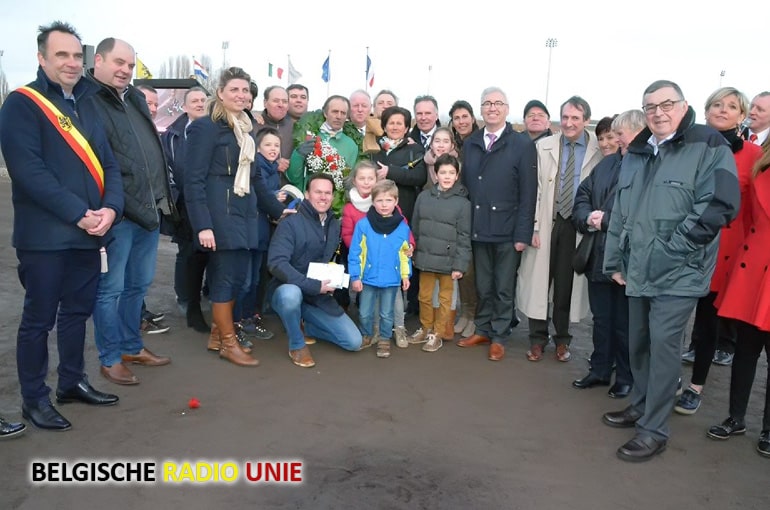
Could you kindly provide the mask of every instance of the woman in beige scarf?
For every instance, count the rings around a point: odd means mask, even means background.
[[[253,137],[251,119],[244,110],[250,99],[250,76],[241,69],[233,67],[224,71],[210,105],[210,114],[193,122],[188,128],[185,177],[184,181],[185,201],[193,230],[199,249],[211,252],[207,267],[213,320],[208,345],[209,351],[218,351],[220,357],[240,366],[256,366],[259,362],[249,354],[250,349],[241,347],[235,333],[233,321],[233,307],[237,296],[247,280],[251,261],[250,251],[258,248],[258,204],[272,216],[279,217],[283,208],[262,186],[255,160],[255,142]]]

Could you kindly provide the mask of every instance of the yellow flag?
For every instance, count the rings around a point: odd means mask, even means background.
[[[152,79],[152,74],[146,65],[137,57],[136,60],[136,79]]]

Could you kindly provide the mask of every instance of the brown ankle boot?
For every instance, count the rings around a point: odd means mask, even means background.
[[[232,333],[234,337],[239,350],[243,354],[251,353],[251,349],[245,349],[241,348],[235,335],[235,327],[233,321],[232,313],[234,301],[230,301],[223,303],[211,303],[212,315],[212,331],[209,340],[208,346],[209,350],[222,352],[222,342],[225,336]],[[234,362],[229,356],[221,356]],[[257,361],[249,356],[247,357],[253,361]]]
[[[231,331],[228,333],[220,335],[221,341],[221,346],[219,352],[220,358],[225,359],[236,365],[243,366],[257,366],[260,362],[242,349],[234,332]]]
[[[216,322],[212,321],[210,336],[209,335],[207,350],[216,352],[219,351],[221,343],[219,335],[219,331],[217,327]]]

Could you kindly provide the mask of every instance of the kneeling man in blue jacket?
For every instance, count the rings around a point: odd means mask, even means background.
[[[332,260],[340,242],[340,222],[330,211],[333,199],[334,182],[331,176],[319,173],[311,176],[306,183],[305,198],[297,209],[297,213],[281,220],[271,240],[268,253],[268,267],[274,278],[270,285],[271,305],[280,317],[289,339],[289,356],[295,365],[306,368],[313,367],[315,363],[305,342],[305,335],[334,343],[347,350],[356,351],[361,347],[362,335],[353,321],[337,303],[333,296],[334,290],[327,280],[322,281],[306,277],[310,262],[328,263]],[[304,333],[301,325],[304,320]]]

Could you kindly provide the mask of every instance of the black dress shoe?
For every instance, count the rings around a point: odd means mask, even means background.
[[[648,436],[638,435],[626,443],[617,450],[617,456],[623,460],[633,462],[641,462],[649,460],[654,456],[666,450],[667,440],[657,440]]]
[[[84,379],[75,386],[65,391],[57,390],[56,395],[57,403],[65,403],[80,402],[96,406],[108,406],[116,404],[120,398],[116,395],[100,392],[91,386],[87,379]]]
[[[643,415],[636,411],[630,406],[622,411],[616,412],[608,412],[603,415],[602,420],[608,426],[619,428],[627,428],[634,427],[636,422]]]
[[[591,388],[597,386],[609,386],[609,381],[600,378],[589,372],[590,373],[581,379],[576,380],[572,382],[572,386],[579,389],[586,389]]]
[[[620,384],[616,382],[609,390],[608,393],[609,397],[619,399],[626,398],[630,393],[632,389],[632,385],[628,384]]]
[[[71,423],[59,413],[49,401],[40,401],[33,404],[22,403],[22,416],[38,428],[52,430],[63,431],[71,428]]]
[[[0,417],[0,439],[6,439],[18,436],[24,433],[26,427],[23,423],[9,422],[4,419],[5,418]]]

